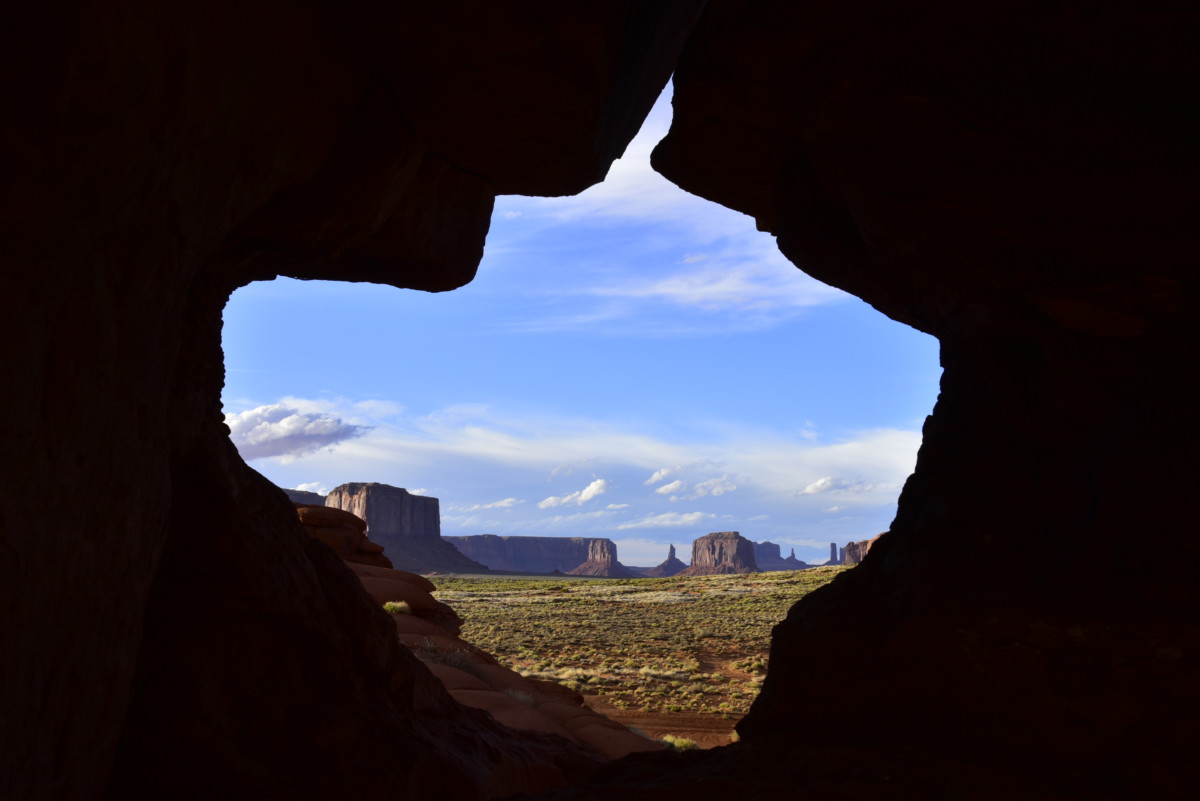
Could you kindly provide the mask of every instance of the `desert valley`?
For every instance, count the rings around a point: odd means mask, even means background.
[[[323,495],[285,488],[309,536],[331,547],[357,573],[365,588],[393,618],[400,643],[425,664],[455,699],[517,729],[561,734],[606,757],[667,746],[685,749],[729,744],[734,737],[734,725],[748,710],[766,674],[771,629],[797,600],[861,559],[871,540],[831,547],[831,564],[811,567],[791,556],[781,559],[777,544],[751,542],[736,532],[714,532],[693,541],[691,565],[679,560],[672,544],[663,563],[649,568],[621,565],[611,540],[591,538],[466,536],[439,537],[439,500],[380,483],[349,483]]]

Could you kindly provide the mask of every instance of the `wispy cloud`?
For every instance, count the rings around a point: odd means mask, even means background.
[[[796,493],[802,495],[814,495],[828,493],[851,492],[863,492],[872,490],[874,485],[864,482],[855,482],[829,476],[824,476],[807,485]]]
[[[600,478],[593,481],[583,489],[561,496],[554,496],[548,497],[538,503],[538,508],[543,509],[566,505],[571,503],[581,505],[605,493],[608,486],[607,480]]]
[[[509,509],[517,505],[525,503],[525,501],[510,497],[502,500],[488,503],[476,504],[465,506],[453,506],[448,508],[454,511],[463,512],[471,512],[483,510],[498,509]]]
[[[644,485],[649,486],[653,485],[663,480],[672,473],[671,469],[667,468],[662,468],[656,471],[644,482]]]
[[[617,530],[626,530],[642,528],[671,528],[697,525],[705,520],[716,518],[715,514],[700,512],[691,512],[687,513],[665,513],[646,516],[640,519],[616,526]]]
[[[520,217],[519,229],[525,242],[536,241],[539,250],[558,246],[571,255],[572,280],[538,290],[545,298],[560,297],[569,311],[547,308],[543,314],[525,315],[511,324],[523,331],[589,330],[614,335],[709,335],[715,330],[755,330],[777,324],[818,305],[842,301],[849,296],[800,272],[779,252],[771,235],[758,231],[752,218],[685,192],[651,169],[649,153],[670,127],[669,91],[660,99],[622,158],[615,162],[604,182],[570,198],[498,198],[498,223],[488,244],[493,258],[520,257],[522,247],[505,241],[504,223]],[[604,256],[577,252],[581,232],[605,238]],[[573,232],[567,239],[555,239],[559,229]],[[663,311],[677,316],[664,320]],[[619,228],[619,240],[609,235]]]

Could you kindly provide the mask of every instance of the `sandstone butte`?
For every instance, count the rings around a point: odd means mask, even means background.
[[[610,540],[602,538],[504,536],[484,534],[465,536],[449,536],[441,538],[468,557],[494,570],[537,573],[551,573],[556,572],[604,577],[631,577],[635,575],[617,561],[616,545]]]
[[[689,566],[676,575],[691,576],[748,573],[760,572],[755,557],[754,543],[744,538],[737,532],[714,532],[697,539],[692,543],[692,558]]]
[[[1200,183],[1194,103],[1199,11],[1190,3],[711,0],[302,4],[121,2],[28,3],[0,30],[5,102],[0,232],[6,370],[21,386],[3,395],[0,511],[0,799],[465,799],[544,790],[538,799],[924,798],[1194,799],[1200,786],[1200,590],[1195,488],[1200,482],[1192,368],[1200,359],[1194,190]],[[698,754],[640,753],[601,768],[551,735],[515,731],[459,704],[390,633],[395,627],[336,552],[306,534],[291,503],[238,456],[222,420],[222,308],[236,287],[282,275],[446,292],[474,278],[497,194],[575,194],[603,179],[673,75],[673,123],[651,157],[653,168],[684,190],[749,215],[803,271],[940,340],[941,390],[891,525],[858,566],[798,603],[773,630],[769,673],[732,746]]]
[[[347,511],[366,521],[367,531],[373,540],[392,554],[397,567],[419,573],[479,573],[488,571],[486,566],[465,556],[440,536],[440,501],[433,497],[411,494],[406,489],[376,482],[352,482],[335,487],[325,499],[326,506]]]

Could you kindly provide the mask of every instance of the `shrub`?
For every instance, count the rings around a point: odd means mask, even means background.
[[[699,745],[696,741],[668,734],[663,736],[661,740],[673,750],[679,752],[698,749]]]

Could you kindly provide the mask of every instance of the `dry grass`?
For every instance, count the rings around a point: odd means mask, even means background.
[[[625,580],[522,579],[478,577],[438,577],[437,597],[451,605],[465,621],[463,637],[525,675],[556,680],[586,695],[601,695],[616,708],[660,712],[720,713],[740,717],[750,706],[765,674],[771,629],[800,597],[832,580],[844,567],[827,567],[802,571],[728,576]]]

